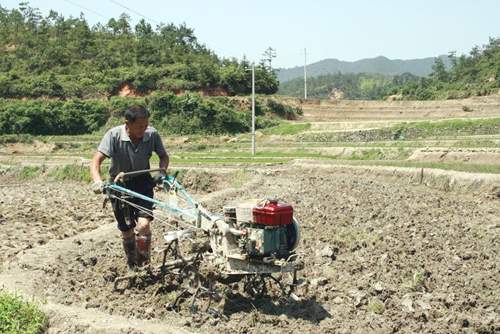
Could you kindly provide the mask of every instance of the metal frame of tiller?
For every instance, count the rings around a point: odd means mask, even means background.
[[[218,275],[219,281],[226,282],[234,282],[246,277],[248,284],[263,290],[258,293],[266,293],[264,279],[269,278],[278,284],[284,293],[296,299],[293,290],[297,282],[297,271],[304,267],[294,251],[287,259],[266,258],[256,259],[240,254],[234,250],[238,248],[237,239],[246,232],[225,221],[223,217],[213,214],[207,210],[187,192],[187,191],[176,179],[177,174],[163,176],[160,183],[164,191],[168,193],[170,201],[161,201],[138,193],[124,187],[121,182],[125,180],[142,174],[154,172],[166,172],[162,169],[151,169],[127,173],[119,173],[112,183],[105,185],[105,192],[108,198],[114,198],[152,216],[154,212],[134,203],[129,199],[136,198],[152,203],[156,209],[153,217],[174,229],[164,234],[165,246],[156,251],[163,254],[161,266],[154,268],[160,270],[164,274],[175,268],[183,268],[197,266],[208,261]],[[193,241],[190,237],[197,231],[202,231],[208,238],[211,247],[207,247],[207,243],[198,243],[196,255],[186,257],[182,257],[179,247],[179,241],[186,239]],[[271,275],[275,273],[291,273],[292,281],[288,292],[279,280]],[[120,281],[136,279],[137,274],[137,273],[115,279],[115,290]],[[172,260],[166,261],[169,253],[173,256]],[[179,200],[183,201],[183,208],[178,204]],[[294,217],[294,224],[298,224]],[[122,196],[115,195],[116,192]]]

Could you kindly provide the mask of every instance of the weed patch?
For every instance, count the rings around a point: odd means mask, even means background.
[[[48,175],[49,177],[59,181],[68,181],[68,180],[84,182],[90,182],[91,178],[90,174],[89,167],[85,165],[79,165],[74,164],[68,165],[53,168],[48,171]]]
[[[10,135],[1,135],[0,138],[0,144],[17,143],[33,143],[33,136],[32,136],[28,134],[12,134]]]
[[[27,180],[35,178],[42,174],[46,167],[42,166],[25,166],[18,170],[17,175],[20,179],[25,180]]]
[[[0,333],[9,334],[32,334],[43,333],[47,326],[47,317],[34,302],[25,302],[19,297],[5,291],[0,290]]]

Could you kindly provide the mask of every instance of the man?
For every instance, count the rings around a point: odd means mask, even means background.
[[[95,193],[102,193],[104,185],[100,175],[100,166],[105,158],[111,158],[111,165],[109,171],[110,180],[113,181],[119,172],[129,172],[150,169],[149,160],[154,150],[160,159],[159,168],[168,169],[169,158],[158,132],[153,128],[148,126],[149,122],[149,111],[141,105],[133,105],[126,110],[124,115],[125,119],[124,124],[110,129],[103,137],[93,158],[90,168],[91,176],[94,182],[93,187]],[[133,206],[128,206],[118,199],[112,197],[111,201],[115,217],[122,235],[123,246],[129,267],[139,266],[149,262],[151,246],[151,234],[150,223],[152,219],[152,203],[135,198],[127,200],[145,208],[146,212],[140,210]],[[126,188],[152,198],[154,185],[150,174],[146,173],[124,181]],[[121,196],[115,192],[114,196]]]

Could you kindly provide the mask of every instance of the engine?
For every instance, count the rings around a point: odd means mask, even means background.
[[[283,203],[273,199],[262,201],[252,201],[224,207],[224,219],[227,224],[242,232],[234,241],[237,243],[240,254],[250,258],[266,260],[267,258],[280,259],[287,259],[298,245],[300,235],[298,222],[293,216],[293,208],[290,204]]]

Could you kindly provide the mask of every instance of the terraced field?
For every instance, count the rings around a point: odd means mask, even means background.
[[[223,206],[230,201],[254,197],[277,196],[292,204],[302,227],[302,240],[299,252],[305,263],[297,293],[300,300],[284,300],[271,293],[268,297],[255,298],[239,294],[235,285],[229,286],[224,299],[214,306],[215,312],[192,312],[186,307],[175,310],[169,307],[179,292],[173,281],[157,280],[146,272],[139,283],[118,291],[114,287],[113,278],[128,273],[110,208],[102,209],[102,198],[91,193],[88,172],[88,162],[100,138],[100,134],[70,137],[3,138],[0,148],[0,232],[6,241],[0,244],[0,286],[43,302],[40,307],[50,316],[48,333],[266,333],[270,332],[351,333],[415,333],[496,333],[500,332],[499,307],[500,283],[498,273],[500,211],[500,96],[461,101],[411,102],[312,102],[288,101],[304,108],[304,118],[257,133],[257,156],[250,155],[250,135],[214,137],[191,136],[187,137],[163,136],[172,157],[172,169],[180,169],[183,182],[212,212],[221,213]],[[156,222],[153,227],[154,247],[161,244],[162,234],[170,228]],[[157,255],[152,261],[157,265],[162,259]]]

